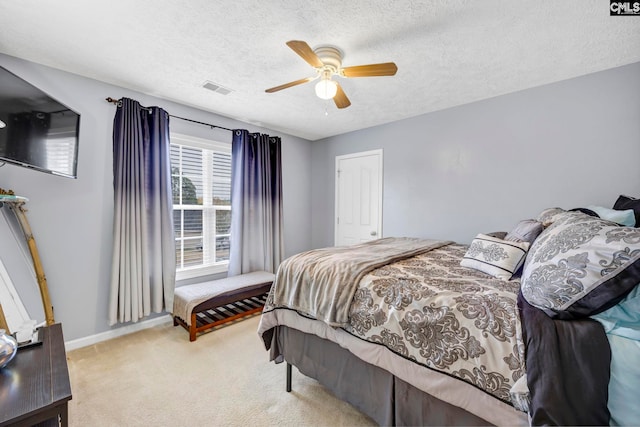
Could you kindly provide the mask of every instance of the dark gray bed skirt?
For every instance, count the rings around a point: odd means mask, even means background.
[[[314,335],[301,332],[295,329],[279,325],[274,332],[271,349],[271,356],[277,361],[282,361],[282,355],[285,361],[297,367],[301,373],[317,380],[339,398],[353,405],[380,425],[404,425],[408,426],[427,425],[463,425],[467,426],[490,425],[488,422],[464,410],[436,398],[395,377],[387,371],[365,362],[337,344]]]

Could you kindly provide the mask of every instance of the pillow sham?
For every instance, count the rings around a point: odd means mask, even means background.
[[[513,230],[510,231],[504,238],[506,241],[523,242],[533,243],[538,236],[544,229],[544,228],[541,222],[533,219],[526,219],[528,220],[523,220],[518,223]]]
[[[578,212],[564,212],[540,235],[529,251],[522,273],[521,290],[524,297],[530,304],[543,310],[551,317],[563,319],[579,318],[596,314],[613,306],[625,296],[640,280],[640,229],[620,226],[608,221]]]
[[[640,199],[635,198],[623,195],[620,195],[614,204],[613,209],[620,210],[633,209],[636,221],[635,226],[640,228]]]
[[[570,211],[576,211],[584,213],[590,216],[599,217],[599,215],[595,212],[591,210],[584,208],[574,208],[569,210]]]
[[[528,242],[514,242],[508,241],[482,234],[478,234],[471,244],[460,263],[461,266],[475,269],[481,271],[499,279],[507,281],[510,279],[523,263],[528,249],[530,245]]]
[[[567,211],[558,207],[549,208],[542,211],[538,216],[536,220],[542,223],[543,227],[548,227],[559,217],[557,216]]]
[[[484,233],[489,236],[500,239],[504,239],[505,237],[508,233],[504,231],[495,231],[497,232]]]
[[[610,221],[614,222],[621,225],[632,227],[636,225],[636,221],[635,214],[633,209],[620,210],[612,209],[600,206],[590,205],[585,208],[594,212],[601,218]]]

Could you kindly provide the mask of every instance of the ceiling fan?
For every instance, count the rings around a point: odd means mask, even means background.
[[[317,96],[323,99],[333,99],[337,107],[341,109],[351,105],[350,101],[341,87],[332,77],[337,76],[349,78],[358,77],[393,76],[397,71],[397,65],[392,62],[346,67],[342,67],[343,52],[334,46],[319,46],[313,50],[305,41],[293,40],[285,43],[316,70],[316,75],[291,82],[268,89],[264,92],[271,93],[276,92],[284,89],[320,79],[315,88]]]

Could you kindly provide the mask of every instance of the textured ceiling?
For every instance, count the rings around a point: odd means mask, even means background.
[[[301,1],[195,0],[183,1],[153,0],[65,1],[0,0],[0,52],[308,139],[314,140],[640,61],[640,16],[611,17],[608,0],[456,0],[426,1],[331,0]],[[343,66],[393,61],[399,66],[396,76],[341,79],[340,83],[353,105],[339,111],[332,102],[316,98],[312,82],[268,95],[264,89],[313,75],[313,69],[284,44],[290,39],[304,40],[312,47],[324,44],[336,45],[345,52]],[[233,91],[223,95],[201,88],[209,80]]]

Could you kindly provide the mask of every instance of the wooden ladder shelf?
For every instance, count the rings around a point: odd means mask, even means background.
[[[25,238],[29,251],[31,255],[43,305],[46,325],[49,326],[55,323],[52,304],[50,298],[46,279],[34,237],[26,215],[26,210],[24,206],[28,199],[19,196],[0,194],[0,207],[6,205],[15,215],[19,223]]]

